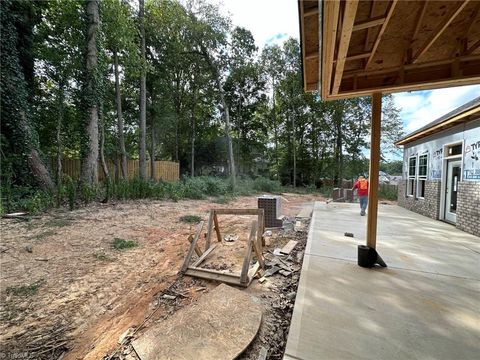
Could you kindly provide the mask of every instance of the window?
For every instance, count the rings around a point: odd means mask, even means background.
[[[462,154],[462,144],[455,144],[457,145],[452,145],[448,147],[447,152],[447,156],[451,156],[460,155]]]
[[[416,175],[416,156],[413,156],[409,158],[408,165],[407,196],[413,196],[414,194],[414,186]]]
[[[428,154],[423,154],[418,157],[418,164],[417,185],[417,198],[424,198],[425,196],[425,185],[427,177],[428,169]]]

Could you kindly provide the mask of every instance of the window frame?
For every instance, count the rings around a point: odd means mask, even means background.
[[[416,179],[416,191],[415,191],[417,200],[418,199],[425,199],[425,196],[420,196],[420,188],[419,184],[422,180],[423,184],[423,191],[425,194],[425,188],[426,182],[428,178],[428,170],[429,162],[428,153],[422,153],[417,156],[417,160]],[[420,175],[420,158],[422,158],[424,157],[426,158],[425,171],[425,175]]]
[[[410,156],[409,155],[407,164],[408,168],[407,179],[407,197],[411,197],[413,198],[415,194],[414,184],[415,184],[417,169],[418,163],[417,154]],[[410,163],[413,158],[415,161],[414,168],[415,173],[412,175],[410,171],[411,167]]]

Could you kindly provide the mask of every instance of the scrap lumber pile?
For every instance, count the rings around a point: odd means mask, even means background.
[[[264,226],[264,209],[211,209],[207,229],[204,252],[198,247],[198,242],[201,236],[204,225],[203,220],[199,225],[194,237],[189,237],[190,247],[180,272],[186,275],[197,277],[209,280],[215,280],[226,283],[246,287],[250,284],[255,276],[264,269],[263,247],[265,243],[263,238]],[[258,218],[251,223],[250,234],[247,243],[247,247],[243,262],[242,271],[238,274],[216,270],[203,268],[200,266],[211,253],[217,248],[217,244],[211,244],[211,239],[213,231],[215,231],[218,243],[224,241],[220,231],[218,215],[252,215]],[[257,262],[251,266],[253,255],[255,255]],[[192,264],[191,262],[195,252],[197,258]]]

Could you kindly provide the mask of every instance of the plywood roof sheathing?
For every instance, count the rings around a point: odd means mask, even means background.
[[[379,44],[385,30],[390,19],[392,15],[398,0],[394,0],[391,4],[387,14],[384,22],[383,23],[379,33],[376,39],[373,48],[372,46],[371,54],[366,63],[365,68],[369,66],[372,61]]]
[[[432,35],[420,48],[414,56],[412,60],[413,64],[414,63],[418,62],[419,58],[428,51],[433,44],[440,36],[445,30],[465,7],[469,2],[471,0],[463,0],[456,9],[451,15],[447,17],[446,21],[442,24],[434,31]]]

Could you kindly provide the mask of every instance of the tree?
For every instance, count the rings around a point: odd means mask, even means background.
[[[98,135],[98,105],[97,101],[98,93],[98,61],[97,40],[99,24],[100,20],[99,15],[99,7],[98,0],[86,0],[85,9],[87,21],[87,28],[85,70],[84,99],[87,112],[87,117],[84,128],[84,144],[81,150],[82,165],[81,166],[81,180],[83,184],[90,185],[94,185],[98,183],[98,156],[99,152]]]
[[[281,48],[277,45],[267,46],[263,50],[261,56],[261,61],[262,71],[265,77],[268,79],[271,90],[271,99],[272,103],[271,112],[271,129],[273,130],[274,138],[274,149],[275,167],[274,172],[278,180],[279,176],[279,164],[278,141],[277,111],[276,100],[276,93],[279,80],[283,71],[283,60],[282,58],[283,54]]]
[[[1,2],[0,14],[1,18],[1,51],[2,56],[1,67],[1,82],[0,91],[2,127],[2,155],[7,148],[9,154],[13,153],[27,164],[33,178],[40,188],[47,190],[52,190],[54,185],[49,172],[43,161],[40,153],[38,136],[31,120],[31,104],[26,82],[33,82],[33,71],[30,67],[33,63],[24,57],[20,61],[20,53],[29,53],[28,59],[32,59],[31,54],[31,32],[35,23],[29,15],[39,9],[35,9],[36,4],[21,3],[8,0]]]
[[[127,179],[127,153],[125,145],[124,120],[122,103],[121,68],[123,69],[123,79],[126,71],[136,73],[139,66],[139,62],[136,29],[131,10],[126,2],[122,0],[105,0],[101,2],[103,18],[102,19],[102,28],[105,39],[105,45],[110,54],[110,61],[113,65],[113,70],[115,82],[115,102],[117,118],[116,124],[117,138],[117,150],[120,157],[121,178]]]
[[[247,170],[252,164],[253,156],[255,156],[256,149],[263,148],[259,143],[261,139],[257,135],[266,130],[262,122],[256,121],[255,114],[262,103],[266,101],[265,90],[265,82],[261,75],[261,70],[259,64],[255,61],[257,49],[252,34],[246,29],[237,27],[232,31],[229,53],[228,75],[224,86],[226,94],[226,98],[231,110],[232,126],[236,133],[237,153],[236,163],[240,173],[243,165],[243,172],[247,174]]]
[[[225,135],[227,148],[229,171],[233,189],[236,185],[236,173],[232,142],[230,133],[231,129],[230,112],[229,106],[226,100],[224,86],[224,77],[222,73],[226,65],[222,59],[226,58],[224,54],[226,50],[227,33],[230,25],[228,19],[223,18],[219,13],[216,7],[203,3],[199,3],[195,14],[194,9],[190,9],[189,16],[192,23],[192,38],[196,46],[195,52],[200,55],[204,59],[209,70],[212,75],[218,94],[220,101],[220,109],[224,117]]]
[[[139,0],[139,27],[141,44],[140,49],[141,58],[142,64],[141,68],[140,85],[140,117],[139,126],[140,130],[139,153],[139,174],[141,179],[146,179],[146,72],[145,49],[145,45],[144,8],[144,0]]]

